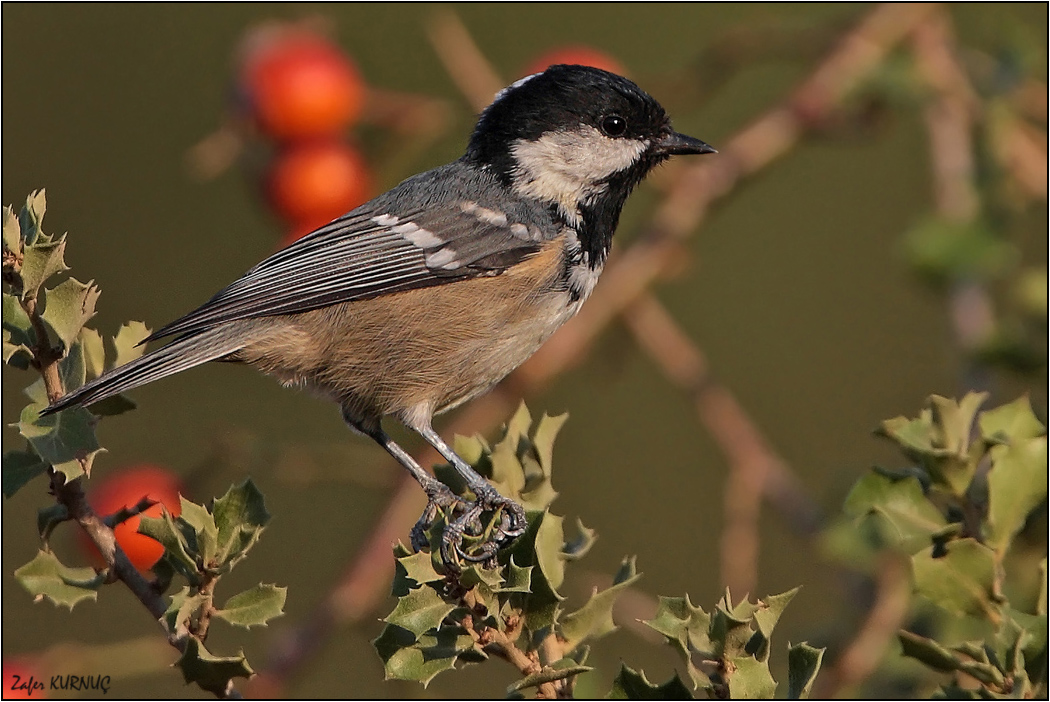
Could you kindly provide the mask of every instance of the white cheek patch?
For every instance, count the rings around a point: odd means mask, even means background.
[[[608,188],[601,181],[636,164],[649,145],[648,141],[609,138],[593,127],[582,126],[577,130],[546,133],[535,141],[519,140],[513,144],[511,152],[516,161],[515,188],[522,195],[558,204],[570,222],[577,223],[579,216],[579,206]]]

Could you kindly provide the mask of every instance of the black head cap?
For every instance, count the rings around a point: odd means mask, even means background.
[[[533,141],[549,131],[578,129],[581,124],[591,126],[610,136],[650,140],[653,144],[656,163],[672,153],[701,153],[700,141],[682,137],[693,142],[688,152],[678,140],[674,150],[660,151],[659,144],[674,135],[669,118],[659,103],[630,80],[600,69],[576,65],[553,65],[543,72],[520,80],[499,93],[492,104],[482,113],[468,145],[467,159],[493,167],[498,173],[507,173],[513,166],[508,149],[517,140]],[[713,150],[703,144],[705,151]]]

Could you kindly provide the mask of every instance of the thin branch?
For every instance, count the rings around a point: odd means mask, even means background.
[[[693,398],[699,421],[708,430],[731,465],[724,496],[725,524],[720,542],[721,554],[722,583],[735,592],[754,592],[758,574],[760,500],[765,495],[788,516],[797,530],[809,534],[818,529],[821,519],[819,506],[813,502],[788,464],[773,451],[759,429],[729,390],[711,376],[705,355],[652,294],[648,293],[635,300],[624,312],[624,320],[639,346],[653,358],[670,381]]]

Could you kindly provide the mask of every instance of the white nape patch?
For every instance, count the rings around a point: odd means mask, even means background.
[[[372,221],[381,226],[386,227],[398,224],[400,218],[389,214],[381,214],[372,218]]]
[[[512,145],[511,151],[517,166],[513,176],[515,190],[521,195],[557,204],[568,221],[574,225],[579,223],[579,206],[607,189],[607,184],[599,182],[610,176],[633,166],[649,146],[648,140],[616,139],[607,137],[594,127],[582,125],[578,130],[548,132],[535,141],[519,140]]]
[[[534,77],[540,75],[540,73],[535,73],[520,79],[496,93],[491,104],[494,104],[500,100],[509,92],[518,88]]]
[[[427,249],[440,247],[446,243],[446,242],[430,231],[420,227],[412,222],[408,222],[390,228],[391,232],[402,236],[411,243],[421,248]]]

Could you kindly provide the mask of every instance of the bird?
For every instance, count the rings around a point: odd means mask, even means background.
[[[527,530],[523,506],[502,495],[453,450],[432,427],[433,417],[486,392],[532,355],[555,330],[576,314],[595,286],[606,261],[623,206],[632,190],[652,169],[674,155],[717,153],[707,142],[676,132],[663,106],[631,80],[594,67],[559,64],[519,80],[500,91],[479,116],[462,158],[416,175],[269,256],[195,310],[150,334],[142,343],[173,337],[167,344],[107,372],[50,404],[42,415],[93,403],[210,361],[245,362],[288,386],[303,388],[338,403],[345,424],[379,444],[417,480],[429,502],[410,534],[416,552],[428,546],[426,531],[442,511],[448,518],[440,542],[441,558],[452,567],[462,561],[492,563],[499,549]],[[420,435],[462,476],[474,499],[458,496],[419,465],[383,428],[383,418],[392,417]],[[493,515],[489,537],[469,550],[463,546],[464,534],[479,535],[483,513]]]

